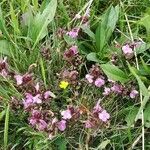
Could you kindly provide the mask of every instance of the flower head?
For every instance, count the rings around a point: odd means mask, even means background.
[[[97,78],[95,81],[95,85],[96,87],[100,87],[104,85],[105,84],[105,80],[101,79],[102,78]]]
[[[85,128],[92,128],[93,126],[93,125],[90,120],[87,120],[85,123]]]
[[[133,51],[131,47],[127,44],[123,46],[122,49],[123,53],[127,59],[129,59],[133,57]]]
[[[106,121],[110,118],[110,114],[108,114],[106,110],[104,110],[100,113],[99,114],[99,119],[103,121],[104,122],[108,122]]]
[[[111,89],[106,87],[104,89],[103,95],[106,96],[110,94],[111,93]]]
[[[44,99],[47,99],[53,97],[51,98],[56,98],[55,94],[50,91],[46,91],[44,94]]]
[[[118,84],[114,84],[111,88],[112,91],[118,94],[122,93],[123,88],[122,87],[122,86]]]
[[[62,89],[66,89],[68,87],[69,83],[66,81],[61,81],[59,85],[60,88]]]
[[[89,83],[93,83],[93,78],[95,77],[89,74],[88,73],[85,77],[88,81]]]
[[[136,97],[138,95],[138,91],[136,90],[132,90],[130,94],[130,96],[132,99]]]
[[[19,75],[15,75],[14,78],[16,79],[17,85],[21,85],[23,82],[23,76]]]
[[[64,120],[60,120],[62,121],[57,122],[57,126],[60,131],[64,131],[66,128],[66,121]]]
[[[67,119],[71,119],[72,117],[71,111],[68,109],[66,110],[61,112],[62,118],[66,120]]]
[[[99,113],[102,109],[100,105],[100,101],[98,101],[94,107],[93,109],[93,113]]]
[[[64,52],[64,57],[67,59],[69,59],[73,57],[78,54],[78,47],[77,46],[73,46],[71,47],[67,50]]]
[[[68,35],[72,38],[77,38],[79,30],[78,28],[73,28],[71,31],[67,32],[67,36]]]

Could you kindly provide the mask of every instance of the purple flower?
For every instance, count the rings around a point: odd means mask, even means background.
[[[66,121],[64,120],[60,120],[62,121],[57,122],[57,126],[60,131],[64,131],[66,128]]]
[[[88,81],[89,83],[93,83],[93,78],[95,77],[89,74],[88,73],[85,77]]]
[[[51,98],[56,98],[56,96],[54,95],[55,94],[50,91],[46,91],[44,94],[44,99],[47,99],[53,97]]]
[[[118,94],[122,93],[122,89],[123,90],[121,85],[117,84],[114,84],[111,88],[112,91]]]
[[[23,76],[19,75],[15,75],[14,78],[16,79],[17,85],[21,85],[23,82]]]
[[[68,35],[72,38],[77,38],[79,30],[78,28],[75,28],[70,31],[66,33]]]
[[[30,74],[27,74],[23,75],[14,75],[14,77],[17,83],[17,85],[21,85],[26,83],[32,80],[32,78]]]
[[[95,85],[96,87],[100,87],[104,85],[105,83],[105,81],[103,79],[99,78],[98,77],[95,81]]]
[[[106,87],[104,89],[103,95],[106,96],[110,94],[111,93],[111,89]]]
[[[85,123],[85,128],[92,128],[93,126],[93,124],[89,121],[91,120],[87,120]]]
[[[38,122],[41,117],[41,112],[37,110],[33,110],[32,113],[32,115],[30,119],[29,118],[29,123],[33,126],[35,126]]]
[[[71,111],[68,109],[66,110],[61,112],[62,118],[66,120],[67,119],[71,119],[72,117]]]
[[[39,132],[40,131],[44,131],[42,130],[46,129],[48,124],[42,119],[40,119],[38,125]]]
[[[100,113],[99,114],[99,119],[103,121],[103,122],[107,122],[107,121],[110,117],[110,115],[106,112],[108,111],[104,110]]]
[[[73,46],[69,48],[69,49],[64,52],[64,57],[67,59],[74,57],[77,53],[78,55],[78,49],[77,51],[78,47],[77,46]]]
[[[123,46],[122,49],[122,50],[124,54],[127,59],[129,58],[129,59],[133,57],[133,52],[132,48],[129,48],[131,47],[127,44]]]
[[[37,104],[38,104],[42,103],[41,96],[40,94],[35,95],[37,96],[33,96],[29,93],[24,94],[26,95],[26,99],[23,100],[23,104],[25,109],[26,109],[36,103]]]
[[[99,100],[94,107],[93,109],[93,113],[99,113],[102,109],[100,105],[100,104]]]
[[[130,94],[130,96],[133,100],[138,94],[138,91],[136,90],[132,90]]]

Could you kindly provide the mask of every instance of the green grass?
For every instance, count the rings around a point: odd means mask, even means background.
[[[68,104],[92,110],[98,99],[102,99],[101,104],[111,115],[110,121],[106,124],[100,125],[95,129],[84,129],[83,122],[90,116],[83,116],[76,122],[71,122],[65,132],[57,132],[55,139],[49,140],[47,132],[40,132],[31,127],[28,123],[28,114],[24,110],[22,104],[23,97],[29,87],[18,87],[12,77],[6,78],[0,77],[0,149],[4,149],[47,150],[72,150],[76,149],[97,150],[101,149],[112,150],[125,150],[127,149],[146,150],[150,148],[149,136],[150,119],[148,115],[149,111],[148,103],[149,105],[150,65],[150,40],[149,36],[150,30],[149,24],[150,12],[150,1],[146,0],[93,0],[90,9],[90,16],[89,18],[90,28],[81,31],[77,40],[68,39],[64,36],[60,36],[58,32],[60,28],[69,31],[73,28],[81,25],[79,20],[74,20],[75,15],[80,12],[82,16],[85,14],[88,2],[85,0],[72,1],[66,0],[58,0],[58,3],[54,0],[45,0],[41,2],[37,0],[14,0],[10,1],[4,0],[0,2],[0,58],[7,56],[10,71],[14,73],[19,74],[32,73],[35,81],[40,83],[40,87],[43,91],[49,89],[56,95],[56,99],[46,106],[45,109],[52,109],[60,120],[60,111],[65,109]],[[102,64],[106,64],[110,62],[112,54],[117,54],[118,61],[116,65],[118,69],[108,67],[103,70],[107,76],[121,82],[127,89],[134,85],[141,95],[136,99],[131,99],[125,95],[117,95],[113,94],[107,97],[102,96],[103,88],[99,89],[93,86],[89,86],[85,81],[85,76],[92,65],[96,63],[103,69]],[[78,86],[69,85],[68,89],[64,91],[59,88],[60,81],[63,80],[61,73],[64,69],[72,70],[71,65],[66,62],[63,57],[63,52],[73,44],[79,46],[79,55],[82,56],[82,63],[75,68],[79,73],[78,82]],[[128,60],[122,55],[121,48],[115,48],[115,42],[123,46],[123,44],[141,38],[147,45],[139,50],[131,60]],[[109,21],[103,26],[99,26],[104,19],[104,15],[110,6],[118,6],[119,16]],[[108,23],[113,24],[114,21],[115,29],[108,27],[109,31],[105,29]],[[104,28],[104,33],[100,32],[97,37],[96,34],[98,25],[100,29]],[[14,99],[21,103],[19,106],[14,104]],[[104,44],[103,48],[97,47],[97,41],[100,46]],[[76,91],[80,94],[75,96]],[[104,39],[104,43],[102,43],[105,36],[108,39]],[[139,115],[142,111],[144,115]],[[107,37],[107,31],[110,37]],[[46,49],[46,55],[44,52]]]

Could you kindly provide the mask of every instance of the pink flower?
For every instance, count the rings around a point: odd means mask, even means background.
[[[66,33],[68,35],[72,38],[77,38],[79,30],[78,28],[75,28],[70,31]]]
[[[100,87],[104,85],[105,83],[105,81],[103,79],[99,78],[98,77],[95,81],[95,85],[96,87]]]
[[[130,58],[128,59],[132,58],[133,54],[133,52],[132,48],[129,48],[131,47],[127,44],[123,46],[122,49],[123,52],[126,58]]]
[[[23,100],[23,104],[25,109],[26,109],[31,106],[35,103],[38,104],[42,103],[41,96],[40,94],[35,95],[37,96],[33,96],[29,93],[24,94],[26,95],[26,99]]]
[[[122,93],[122,89],[123,90],[121,85],[117,84],[114,84],[111,88],[112,91],[119,94]]]
[[[16,79],[17,85],[21,85],[23,82],[23,76],[19,75],[15,75],[14,78]]]
[[[47,128],[47,123],[42,119],[40,119],[38,125],[39,132],[40,131],[42,131]]]
[[[53,97],[51,98],[56,98],[56,96],[50,91],[46,91],[44,94],[44,98],[47,99]]]
[[[71,111],[68,109],[66,110],[61,112],[62,118],[66,120],[67,119],[71,119],[72,117]]]
[[[64,57],[68,59],[68,58],[72,58],[73,57],[77,54],[78,54],[78,52],[77,48],[78,50],[77,46],[73,46],[71,47],[66,51],[64,53]]]
[[[32,126],[35,126],[37,122],[37,120],[33,118],[31,118],[30,117],[29,122]]]
[[[106,96],[110,94],[111,93],[111,89],[106,87],[104,89],[103,95]]]
[[[99,100],[94,107],[93,109],[93,113],[99,113],[102,109],[100,105],[100,104]]]
[[[132,90],[130,94],[130,96],[133,100],[138,94],[138,91],[136,90]]]
[[[110,117],[110,115],[106,112],[108,111],[104,110],[100,113],[99,114],[99,119],[103,121],[103,122],[107,122],[107,121]]]
[[[85,128],[92,128],[93,126],[93,124],[89,121],[91,120],[87,120],[85,123]]]
[[[15,81],[16,79],[17,85],[19,85],[24,84],[32,80],[32,78],[31,74],[24,74],[23,76],[21,75],[14,75]]]
[[[30,119],[29,118],[29,123],[33,126],[35,126],[38,122],[41,117],[41,112],[37,110],[33,110],[32,113],[32,115]]]
[[[126,55],[126,54],[130,54],[133,53],[132,47],[131,49],[130,47],[127,43],[127,45],[124,45],[122,48],[123,53]]]
[[[33,101],[33,103],[41,104],[42,103],[41,96],[40,94],[35,95],[37,96],[32,97]]]
[[[64,120],[60,120],[62,121],[57,122],[57,126],[60,131],[64,131],[66,128],[66,121]]]
[[[93,83],[93,78],[95,77],[89,74],[88,73],[85,77],[88,81],[89,83]]]

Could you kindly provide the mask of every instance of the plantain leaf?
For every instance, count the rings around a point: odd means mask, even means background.
[[[42,13],[39,12],[33,19],[30,23],[28,30],[28,34],[30,35],[27,35],[31,38],[34,43],[33,47],[31,48],[34,49],[38,42],[46,36],[47,32],[47,27],[49,23],[53,20],[56,10],[57,4],[57,0],[51,0],[44,10],[43,11]]]
[[[123,83],[127,81],[128,81],[128,76],[121,70],[116,66],[112,64],[102,64],[101,67],[102,69],[109,79],[116,81],[121,81],[119,82]]]
[[[112,6],[107,9],[106,13],[102,16],[102,20],[97,29],[96,32],[95,36],[97,49],[99,53],[101,53],[103,49],[106,45],[110,38],[115,28],[116,24],[118,20],[119,12],[119,7],[118,5],[115,7]]]

